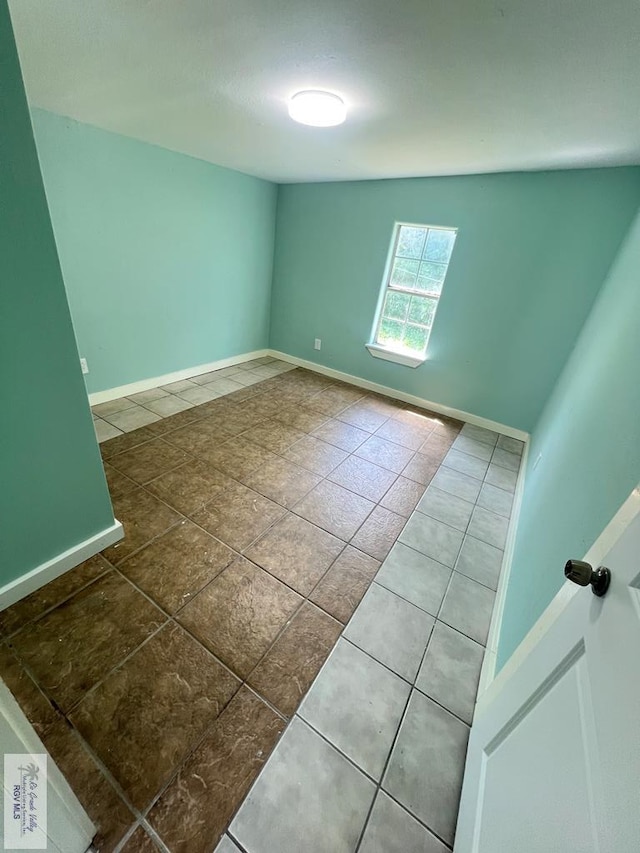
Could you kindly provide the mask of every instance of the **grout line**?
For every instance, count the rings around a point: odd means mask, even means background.
[[[388,768],[403,725],[406,718],[409,704],[415,688],[415,683],[418,678],[428,651],[433,635],[434,628],[440,614],[445,599],[450,587],[453,576],[452,572],[431,630],[414,679],[402,714],[388,753],[382,773],[368,814],[359,837],[354,853],[359,851],[367,828],[370,820],[373,807],[381,789]],[[403,808],[415,818],[417,816],[403,804]],[[427,829],[439,838],[428,826]]]
[[[86,740],[76,728],[66,719],[71,734],[79,743],[82,749],[87,753],[94,765],[134,816],[135,820],[139,820],[142,815],[139,809],[135,807],[115,777]]]
[[[166,619],[159,625],[144,640],[131,651],[121,659],[113,667],[103,674],[101,678],[87,690],[65,711],[61,709],[61,712],[71,725],[75,727],[70,719],[71,715],[75,712],[88,696],[92,695],[115,671],[121,667],[140,650],[159,634],[169,621]]]
[[[465,725],[466,728],[470,730],[471,724],[465,720],[437,699],[432,696],[425,691],[414,684],[412,688],[433,703],[438,706],[456,719],[461,723]],[[437,619],[437,624],[447,624],[438,620]],[[483,658],[486,651],[485,647],[483,647]]]
[[[402,716],[390,749],[387,758],[383,772],[380,778],[380,782],[377,787],[376,793],[373,800],[363,827],[357,844],[356,851],[360,849],[364,835],[368,826],[373,808],[379,792],[382,788],[382,784],[390,761],[398,739],[400,731],[405,720],[410,700],[414,690],[416,690],[422,695],[427,696],[428,699],[441,707],[469,729],[469,724],[464,721],[449,709],[445,707],[415,686],[425,660],[430,646],[436,623],[441,622],[444,624],[449,624],[439,618],[445,600],[454,577],[455,570],[453,568],[443,596],[431,631],[415,677],[412,685],[412,689],[410,693]],[[401,803],[397,803],[400,805],[422,824],[426,825],[416,817],[411,810]],[[452,626],[448,626],[459,633],[468,636],[463,632]],[[426,828],[437,837],[439,837],[428,825]],[[477,644],[483,646],[483,658],[486,653],[486,645]],[[480,494],[478,494],[474,506],[474,512]],[[463,543],[467,535],[466,531],[463,535]],[[459,552],[456,561],[456,565],[459,557]],[[468,638],[473,641],[477,643],[473,638]],[[390,796],[386,790],[384,793]],[[469,521],[466,529],[468,530]],[[446,846],[450,848],[448,844]]]
[[[310,722],[297,712],[292,716],[292,720],[296,718],[315,733],[323,741],[328,745],[349,763],[353,767],[377,787],[380,783],[367,771],[357,764],[355,760],[348,755],[334,743]],[[410,696],[411,690],[408,691]]]
[[[33,617],[20,624],[21,625],[10,633],[0,637],[0,643],[10,640],[21,631],[39,620],[67,602],[77,594],[85,590],[95,582],[103,577],[113,568],[112,564],[100,553],[93,556],[98,556],[105,560],[107,564],[106,568],[98,575],[85,583],[44,610]],[[28,596],[20,601],[25,601]],[[39,590],[34,591],[36,594]]]
[[[380,785],[379,789],[376,792],[376,799],[380,792],[382,792],[420,825],[432,836],[438,840],[447,850],[452,851],[453,849],[450,844],[443,839],[430,827],[422,819],[418,817],[405,805],[392,794]],[[367,826],[369,821],[367,819]]]
[[[110,566],[113,566],[113,570],[126,580],[130,585],[136,589],[150,601],[164,614],[167,612],[161,606],[142,590],[130,579],[125,575],[120,566],[125,561],[136,554],[143,549],[147,547],[172,530],[180,523],[184,523],[184,521],[188,521],[198,527],[201,526],[196,524],[190,516],[186,516],[182,513],[178,512],[180,519],[173,524],[169,526],[166,530],[144,543],[140,548],[136,549],[129,554],[128,554],[120,560],[115,565],[108,560]],[[310,601],[310,596],[314,593],[316,588],[322,581],[328,572],[329,572],[338,558],[343,554],[346,547],[355,547],[348,542],[344,542],[344,540],[340,540],[343,542],[344,546],[342,550],[335,560],[331,562],[331,563],[324,573],[318,580],[308,595],[304,597],[300,605],[297,610],[293,613],[281,631],[268,649],[263,656],[256,665],[258,667],[264,658],[270,651],[273,646],[278,640],[283,632],[290,624],[295,617],[299,612],[300,608],[308,601],[311,606],[317,607],[319,606]],[[238,405],[243,405],[245,403],[249,403],[254,400],[258,397],[262,396],[267,390],[278,390],[278,386],[282,384],[281,382],[275,382],[272,380],[280,379],[281,376],[284,379],[289,371],[284,371],[272,377],[266,377],[261,381],[254,384],[257,386],[261,386],[263,382],[270,382],[268,388],[263,388],[262,391],[256,391],[256,393],[237,401]],[[118,665],[115,669],[122,665],[126,660],[134,654],[144,645],[148,642],[168,624],[168,620],[178,625],[184,630],[191,636],[190,632],[180,623],[175,618],[182,609],[181,607],[174,615],[168,614],[165,620],[156,630],[156,631],[147,638],[122,661]],[[374,399],[381,395],[374,395],[367,392],[363,390],[363,395],[356,401],[353,402],[346,406],[335,415],[327,415],[324,413],[317,413],[323,415],[327,419],[321,426],[331,420],[336,420],[340,423],[343,423],[347,426],[352,426],[357,429],[362,429],[362,426],[356,426],[347,422],[342,421],[338,420],[337,415],[342,413],[348,409],[367,399],[367,397],[372,396]],[[249,430],[253,428],[262,422],[266,420],[278,420],[277,414],[277,413],[262,416],[256,421],[252,423],[248,426],[246,430],[242,430],[235,435],[229,436],[227,438],[220,442],[221,445],[232,439],[244,434]],[[175,427],[174,429],[170,429],[165,433],[161,433],[157,435],[153,435],[149,438],[144,440],[138,445],[132,445],[134,446],[126,450],[120,452],[125,453],[135,449],[143,446],[147,443],[157,438],[163,441],[169,435],[176,430],[184,428],[182,427]],[[384,498],[387,493],[393,486],[397,480],[398,476],[405,476],[402,472],[398,475],[396,471],[392,473],[397,474],[396,478],[394,481],[385,492],[385,494],[380,497],[378,501],[373,501],[374,507],[354,533],[350,541],[352,541],[355,537],[361,528],[367,521],[371,513],[376,507],[381,505],[381,502]],[[190,451],[184,451],[184,447],[179,449],[185,452],[190,458],[167,470],[158,475],[158,477],[163,476],[163,475],[175,470],[183,465],[185,465],[194,460],[202,461],[196,454]],[[302,402],[297,404],[294,402],[287,404],[291,406],[300,405],[305,405],[305,401],[309,396],[313,397],[317,394],[319,394],[337,384],[339,385],[345,383],[335,383],[329,380],[328,379],[325,386],[316,391],[312,395],[304,394],[302,396]],[[190,756],[200,744],[210,729],[212,727],[208,727],[205,733],[198,743],[190,753],[182,758],[170,780],[167,784],[168,785],[177,774],[182,768]],[[284,507],[283,515],[279,518],[256,538],[251,544],[264,536],[277,524],[281,521],[283,517],[286,517],[285,513],[293,512],[294,515],[298,515],[293,510],[293,508]],[[245,686],[250,690],[270,707],[284,720],[287,719],[279,712],[266,700],[252,688],[248,686],[246,679],[241,682]],[[382,424],[379,425],[374,432],[370,433],[368,429],[363,431],[368,433],[367,438],[363,440],[363,442],[369,440],[367,439],[377,434],[378,430],[379,430],[390,420],[394,419],[392,415],[388,415],[385,419]],[[226,566],[222,571],[217,574],[215,578],[214,578],[200,590],[198,590],[191,600],[191,601],[211,583],[212,583],[230,566]],[[193,425],[209,417],[213,417],[213,415],[207,415],[203,417],[199,417],[196,415],[194,415],[194,420],[190,423],[183,426],[187,427]],[[147,828],[147,822],[145,818],[140,818],[139,824],[134,825],[131,829],[129,833],[126,837],[130,837],[130,835],[134,832],[137,825],[143,826]],[[157,800],[162,794],[166,789],[166,785],[160,794],[159,793],[149,806],[147,806],[145,810],[145,814],[149,814],[148,813]],[[143,489],[149,494],[154,494],[149,492],[146,486],[153,481],[158,478],[156,477],[144,484],[138,484],[136,481],[136,487]],[[422,661],[423,661],[430,643],[433,630],[433,626],[432,626],[424,653],[423,653],[420,666],[422,666]],[[199,644],[205,648],[208,653],[214,657],[214,659],[219,660],[216,655],[213,655],[209,649],[202,642],[196,638],[194,638]],[[114,670],[111,670],[100,682],[93,686],[87,694],[94,691],[97,688],[98,684],[102,684],[104,680]],[[156,495],[153,495],[154,498],[172,509],[173,512],[177,512],[174,507],[172,507]],[[353,455],[357,455],[356,452],[361,445],[358,445],[354,450],[350,451],[345,451],[347,454],[346,458]],[[111,460],[121,454],[115,454],[111,457],[107,457],[104,461],[109,464],[112,464]],[[449,440],[449,434],[439,433],[437,434],[442,437],[443,440]],[[428,440],[431,436],[436,434],[436,426],[430,432],[426,440]],[[409,693],[409,698],[407,701],[407,705],[410,698],[415,687],[415,678],[412,685],[412,689]],[[340,637],[344,637],[346,642],[350,642],[344,635],[344,631],[346,626],[343,626]],[[423,489],[423,493],[430,484],[418,483]],[[197,405],[183,411],[188,412],[192,410],[196,410],[200,407]],[[414,459],[416,454],[420,450],[416,451],[412,451],[412,455],[409,461],[410,462]],[[402,724],[402,721],[404,717],[404,713],[401,718],[401,721],[398,727],[398,732],[396,732],[396,738]],[[447,586],[447,592],[451,582],[453,576],[453,569]],[[244,556],[244,555],[232,548],[231,550],[234,554],[238,554],[240,556]],[[76,732],[76,736],[84,743],[84,741],[79,734],[75,729],[72,730]],[[387,760],[387,764],[390,756],[392,751],[395,744],[395,738]],[[410,449],[412,448],[407,448],[397,442],[390,442],[406,449]],[[286,426],[294,427],[290,423],[279,421],[280,423],[284,423],[285,427]],[[107,770],[104,775],[109,779],[111,778],[110,774]],[[209,405],[209,403],[215,401],[208,401],[200,405],[204,406]],[[285,458],[281,456],[284,451],[279,452],[274,455]],[[245,390],[245,394],[249,389],[254,387],[254,385],[250,385]],[[405,516],[399,516],[402,517],[405,525],[406,525],[407,519]],[[284,583],[285,587],[289,585],[285,583],[279,578],[276,579],[281,583]],[[219,661],[227,670],[232,671],[229,668],[220,661]],[[230,404],[235,404],[237,400],[229,400]],[[175,447],[169,439],[166,443],[167,443],[173,447]],[[384,773],[386,770],[386,764],[382,774],[381,779],[384,777]],[[455,438],[449,442],[449,449],[455,439]],[[74,597],[72,596],[81,590],[76,590],[69,598]],[[324,476],[320,482],[327,480],[327,476]],[[438,464],[438,469],[443,465],[442,461]],[[417,678],[420,668],[419,666],[416,674],[416,678]],[[120,791],[119,785],[115,788],[119,793]],[[60,604],[56,604],[50,610],[54,609]],[[211,723],[214,725],[219,716]],[[123,472],[119,471],[119,472],[125,476],[129,476]],[[99,762],[99,767],[102,768],[103,766],[101,762]],[[372,557],[374,559],[379,559],[367,554],[366,556]],[[224,394],[220,397],[229,396],[229,394]],[[443,602],[446,595],[446,590],[442,600]],[[312,436],[321,440],[323,440],[318,436]],[[209,531],[205,531],[208,535],[212,535]],[[89,751],[93,758],[93,754],[94,755],[92,750]],[[312,433],[307,432],[307,435],[313,435],[313,431]],[[41,614],[37,617],[38,619],[45,614]],[[378,661],[376,661],[379,665],[385,666]],[[324,442],[333,447],[330,442]],[[40,689],[38,684],[39,683],[35,682],[38,689]],[[89,583],[92,583],[99,578],[95,578],[95,579]],[[311,411],[316,411],[311,407],[309,407]],[[216,494],[218,495],[224,491],[222,490]],[[184,607],[190,602],[186,602],[183,606]],[[261,569],[268,572],[268,570],[258,567]],[[405,683],[410,683],[404,678]],[[397,536],[394,542],[394,545],[397,541]],[[239,392],[228,392],[232,394]],[[296,506],[299,502],[298,500],[294,506]],[[333,748],[336,749],[335,745],[332,744]],[[439,610],[439,612],[442,606],[442,601]],[[163,420],[162,415],[159,420]],[[239,808],[242,803],[239,803],[238,806]],[[155,829],[151,831],[155,834]],[[252,674],[250,672],[247,678]],[[378,789],[380,788],[380,784],[378,784]],[[301,594],[300,593],[296,590],[297,594]],[[142,813],[136,812],[137,815]],[[124,435],[129,434],[123,432]],[[114,466],[115,470],[119,470]],[[360,553],[366,554],[366,552],[362,552]],[[326,612],[321,608],[322,612]],[[332,618],[336,618],[328,614]],[[433,617],[433,614],[429,614],[429,615]],[[291,716],[291,720],[295,714]],[[215,497],[210,500],[215,500]],[[326,532],[331,533],[331,530]],[[125,801],[128,802],[128,801],[125,797]],[[421,823],[421,822],[418,818],[418,822]],[[335,642],[333,647],[335,649]],[[417,482],[416,480],[411,482]],[[315,525],[319,527],[321,525]],[[335,536],[335,533],[331,534]],[[251,546],[247,546],[248,549]],[[234,559],[238,559],[235,556]],[[394,592],[391,589],[390,592]],[[405,707],[405,713],[406,711],[406,705]],[[386,470],[391,470],[389,469],[383,469]],[[304,722],[309,725],[306,721]],[[50,612],[48,610],[46,613]],[[83,701],[81,699],[79,702]],[[91,585],[87,584],[86,586]],[[364,652],[365,654],[369,653]],[[281,390],[285,390],[284,388]],[[319,427],[315,428],[318,429]],[[401,598],[403,597],[399,596]],[[435,620],[434,623],[435,626]],[[392,672],[394,671],[390,670]],[[375,796],[374,799],[375,802]],[[366,828],[366,822],[365,825]]]
[[[412,601],[404,595],[387,586],[381,581],[378,580],[376,575],[372,582],[386,591],[391,593],[395,596],[432,617],[436,619],[435,615],[424,607],[419,605]],[[442,566],[452,574],[454,570],[449,567]],[[380,568],[382,569],[382,564]]]

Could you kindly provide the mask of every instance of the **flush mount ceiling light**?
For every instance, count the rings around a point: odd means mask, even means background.
[[[343,100],[335,94],[319,90],[305,90],[297,93],[291,97],[289,104],[289,115],[295,121],[307,125],[318,127],[327,127],[339,125],[345,121],[346,115],[346,106]]]

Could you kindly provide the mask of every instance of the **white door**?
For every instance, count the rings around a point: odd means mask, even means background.
[[[640,491],[636,489],[584,559],[595,566],[604,565],[612,571],[611,586],[602,599],[595,596],[590,589],[567,582],[509,662],[479,699],[470,737],[454,853],[638,853],[640,849],[640,514]],[[567,553],[567,559],[581,556]]]

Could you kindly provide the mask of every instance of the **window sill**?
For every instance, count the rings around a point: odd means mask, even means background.
[[[422,364],[426,361],[426,356],[418,357],[394,351],[376,344],[371,343],[365,345],[371,355],[374,357],[393,362],[410,367],[415,368]]]

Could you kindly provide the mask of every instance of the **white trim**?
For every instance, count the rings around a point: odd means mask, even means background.
[[[48,755],[46,771],[47,791],[47,850],[65,853],[83,853],[88,850],[95,832],[95,828],[70,786],[50,755]],[[6,685],[0,680],[0,739],[4,753],[29,753],[33,755],[44,754],[48,751]],[[0,797],[4,787],[0,784]]]
[[[524,447],[513,502],[503,559],[489,631],[477,694],[477,701],[489,686],[495,677],[498,649],[506,599],[513,562],[516,536],[524,491],[529,449],[528,441]]]
[[[526,443],[529,439],[529,433],[473,414],[438,403],[342,372],[329,367],[274,350],[269,350],[266,354],[301,367],[364,389],[379,393],[431,411],[500,433],[506,436],[518,439]]]
[[[164,385],[228,367],[271,354],[269,349],[259,350],[180,370],[163,375],[141,380],[124,385],[89,394],[89,401],[91,406],[114,400]]]
[[[83,541],[0,588],[0,611],[8,607],[102,550],[123,538],[124,534],[122,524],[116,520],[111,526]]]
[[[426,359],[425,357],[412,356],[391,350],[375,343],[364,344],[366,348],[372,356],[409,367],[415,368],[424,363]]]
[[[574,595],[580,593],[581,587],[566,581],[507,661],[478,699],[478,706],[484,706],[495,699],[496,695],[504,689],[508,682],[548,631],[561,616]],[[636,516],[640,513],[640,485],[632,492],[587,552],[583,559],[592,565],[598,566]]]

